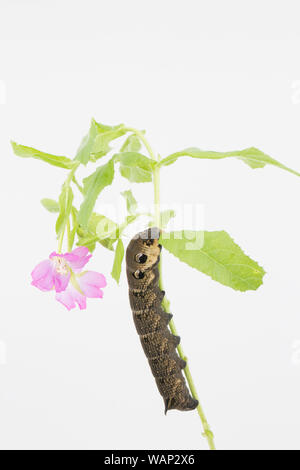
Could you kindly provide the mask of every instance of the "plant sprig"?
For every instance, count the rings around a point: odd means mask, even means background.
[[[42,205],[50,212],[58,214],[55,226],[58,243],[58,251],[62,251],[63,241],[67,238],[68,251],[72,250],[74,242],[93,251],[97,243],[114,252],[114,257],[111,275],[119,283],[124,255],[124,247],[123,238],[126,227],[139,217],[147,215],[149,226],[154,225],[164,230],[175,213],[171,209],[161,212],[160,207],[160,171],[183,157],[217,160],[231,158],[235,158],[243,162],[253,169],[263,168],[267,165],[272,165],[298,176],[298,172],[293,170],[254,147],[240,150],[221,152],[203,150],[193,147],[178,151],[162,158],[154,152],[143,131],[121,124],[113,126],[104,125],[92,119],[89,131],[82,141],[74,158],[53,155],[39,150],[12,142],[13,151],[20,157],[37,159],[49,164],[69,171],[57,200],[46,198],[42,199]],[[241,250],[226,231],[202,232],[182,231],[179,237],[177,231],[166,234],[161,241],[163,247],[184,263],[209,276],[215,281],[238,291],[256,290],[262,283],[265,270]],[[126,202],[127,214],[124,221],[120,224],[94,211],[95,204],[102,192],[113,183],[116,165],[120,174],[131,183],[153,183],[154,193],[154,213],[145,214],[138,211],[138,204],[130,189],[121,193]],[[200,402],[197,410],[201,420],[205,436],[211,449],[215,448],[213,435],[205,416],[187,363],[184,372],[192,394]],[[76,174],[80,167],[87,164],[96,165],[96,169],[82,181],[78,181]],[[82,202],[78,210],[74,205],[73,187],[78,190],[82,198]],[[165,297],[161,306],[168,312],[170,303]],[[169,325],[173,334],[178,335],[173,318]],[[181,358],[187,360],[180,343],[177,349]],[[160,261],[160,287],[163,291],[162,265]],[[110,155],[108,159],[103,165],[98,165],[98,160]],[[199,238],[203,237],[201,247],[195,243]],[[119,138],[125,138],[120,147]],[[192,246],[186,251],[187,242]],[[142,150],[143,146],[146,156]]]

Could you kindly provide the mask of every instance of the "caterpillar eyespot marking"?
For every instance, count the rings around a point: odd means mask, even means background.
[[[138,263],[143,264],[146,262],[148,257],[144,253],[140,253],[136,255],[136,259]]]
[[[126,253],[126,266],[129,289],[129,298],[135,325],[144,351],[147,358],[158,389],[164,400],[166,414],[168,410],[175,409],[182,411],[193,410],[198,406],[198,401],[191,396],[182,372],[186,365],[185,361],[178,356],[176,348],[180,341],[180,337],[172,335],[168,325],[173,315],[165,312],[161,305],[165,293],[159,289],[159,275],[158,266],[160,253],[162,248],[158,242],[161,231],[157,228],[152,227],[139,233],[130,241]],[[143,264],[143,272],[138,268]]]
[[[134,272],[133,275],[136,279],[142,279],[144,277],[145,273],[139,270],[138,270]]]

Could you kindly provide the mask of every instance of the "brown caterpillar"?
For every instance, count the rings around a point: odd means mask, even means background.
[[[178,356],[176,349],[181,337],[172,335],[168,327],[172,314],[164,312],[161,303],[165,293],[159,289],[159,273],[158,266],[161,248],[158,242],[160,235],[160,230],[153,227],[137,234],[130,242],[126,252],[127,275],[129,287],[129,297],[135,325],[140,338],[143,349],[147,357],[159,391],[164,400],[166,414],[168,410],[175,409],[183,411],[196,409],[198,401],[191,396],[184,377],[182,371],[186,365],[185,361]]]

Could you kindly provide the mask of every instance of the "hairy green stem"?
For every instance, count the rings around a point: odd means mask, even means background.
[[[189,368],[188,361],[180,343],[177,347],[178,354],[181,358],[186,361],[186,366],[184,369],[184,373],[192,395],[198,402],[197,411],[201,420],[203,428],[203,435],[207,440],[210,450],[215,450],[214,437],[207,420],[199,399],[193,379]],[[155,219],[155,225],[160,228],[161,223],[160,208],[160,168],[158,164],[154,169],[153,175],[154,189]],[[142,132],[131,128],[126,129],[135,133],[144,144],[151,158],[159,163],[160,160],[160,156],[156,157],[149,143]],[[170,313],[170,302],[165,296],[162,303],[162,306],[167,313]],[[175,324],[173,318],[172,318],[169,325],[172,334],[178,336]],[[160,258],[159,269],[160,275],[159,286],[161,290],[163,290],[162,271],[162,262]]]

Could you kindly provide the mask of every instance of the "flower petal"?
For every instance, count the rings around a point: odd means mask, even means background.
[[[78,280],[83,279],[85,283],[88,283],[97,287],[106,287],[107,284],[105,276],[103,274],[93,271],[87,271],[78,276]]]
[[[81,246],[73,250],[72,251],[71,253],[82,258],[83,257],[87,256],[89,254],[89,250],[88,248],[84,246]]]
[[[81,310],[84,309],[86,309],[86,297],[79,292],[74,286],[70,285],[68,289],[71,293],[74,300],[78,305]]]
[[[103,298],[103,291],[99,287],[106,287],[106,280],[103,274],[98,273],[93,271],[88,271],[77,277],[79,285],[82,291],[87,297],[94,298]]]
[[[66,290],[62,292],[56,294],[56,300],[60,302],[69,310],[70,310],[76,307],[76,303],[77,303],[80,309],[86,309],[86,297],[83,295],[78,291],[70,284]]]
[[[70,272],[69,272],[66,274],[61,274],[54,270],[54,276],[53,274],[54,280],[54,285],[56,292],[60,292],[65,291],[69,283],[70,277]]]
[[[57,301],[58,301],[64,305],[68,310],[70,310],[76,307],[76,305],[71,292],[69,288],[65,290],[65,291],[57,293],[55,297]]]
[[[54,284],[53,271],[53,265],[51,261],[49,260],[45,260],[41,262],[34,268],[34,269],[31,274],[32,278],[32,282],[31,284],[43,291],[48,291],[52,289]]]
[[[90,258],[91,258],[92,254],[89,254],[89,252],[88,248],[82,246],[75,249],[72,252],[62,255],[64,258],[68,263],[74,272],[78,272],[82,270],[82,268],[86,265]]]

